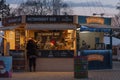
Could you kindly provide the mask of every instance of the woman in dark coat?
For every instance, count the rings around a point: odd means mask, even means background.
[[[33,71],[37,70],[36,69],[36,59],[37,55],[36,57],[37,51],[37,46],[36,42],[32,39],[30,39],[29,41],[28,39],[26,50],[27,48],[27,57],[29,61],[29,69],[31,73],[33,67]]]

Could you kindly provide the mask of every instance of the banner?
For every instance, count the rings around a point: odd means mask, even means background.
[[[91,70],[105,69],[112,69],[112,50],[80,50],[81,54],[79,55],[88,57],[88,69]],[[78,52],[79,52],[79,51],[78,50]]]
[[[0,78],[7,78],[12,77],[12,57],[10,57],[0,56]]]
[[[107,25],[111,25],[111,18],[100,17],[90,16],[78,16],[78,23],[81,24],[96,24]]]

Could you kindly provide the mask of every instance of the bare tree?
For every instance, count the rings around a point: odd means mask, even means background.
[[[60,8],[61,8],[63,3],[62,0],[55,0],[51,1],[53,2],[53,15],[60,15]]]
[[[47,15],[50,11],[51,9],[49,4],[50,2],[49,1],[51,0],[27,0],[27,2],[21,3],[19,7],[16,9],[13,10],[15,11],[11,12],[16,15]]]
[[[73,14],[73,11],[70,6],[66,3],[62,4],[62,7],[61,14],[65,15],[69,15]]]
[[[55,0],[51,1],[53,2],[53,15],[61,15],[59,14],[64,15],[68,15],[72,14],[72,10],[70,6],[66,3],[61,0]]]
[[[13,10],[11,14],[16,15],[58,15],[63,14],[63,10],[66,8],[67,9],[69,7],[68,4],[65,3],[61,0],[27,0],[26,2],[22,3],[21,3],[19,7]],[[68,5],[66,7],[63,5]],[[66,9],[65,11],[67,11]]]

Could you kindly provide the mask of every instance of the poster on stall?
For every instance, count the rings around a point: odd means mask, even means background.
[[[8,78],[12,77],[12,57],[7,56],[9,57],[1,56],[0,57],[0,78]]]
[[[112,50],[81,50],[81,56],[87,56],[88,60],[88,68],[89,70],[93,70],[106,69],[112,69]]]

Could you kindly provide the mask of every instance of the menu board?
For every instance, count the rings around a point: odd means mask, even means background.
[[[46,57],[51,58],[73,58],[74,54],[74,50],[39,50],[38,55],[38,57],[48,58]]]
[[[10,55],[11,55],[13,59],[12,60],[12,68],[14,72],[23,71],[25,70],[25,57],[24,50],[10,50]]]

